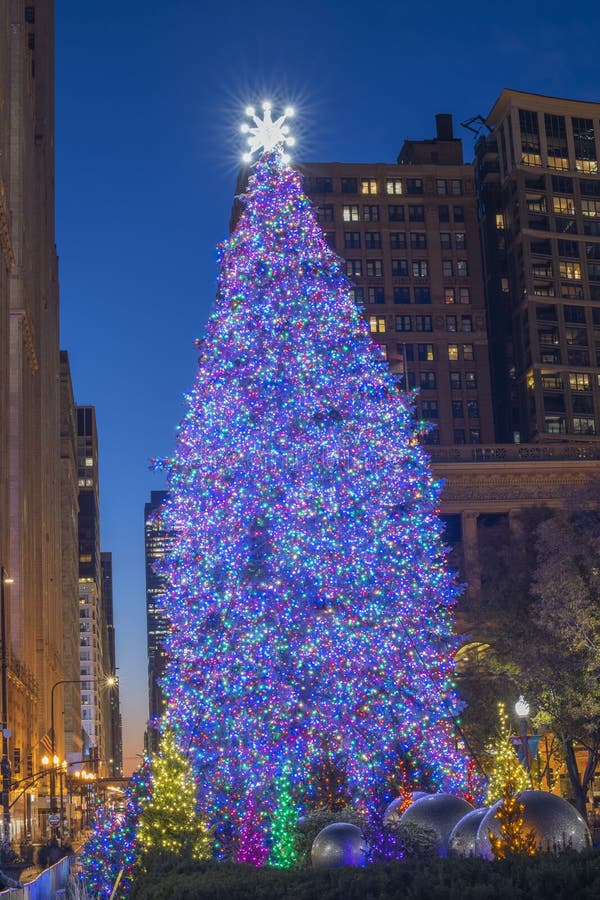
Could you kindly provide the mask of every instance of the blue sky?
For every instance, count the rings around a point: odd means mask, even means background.
[[[113,552],[115,609],[127,770],[141,751],[147,714],[143,508],[151,490],[164,487],[160,477],[149,472],[149,459],[171,454],[176,426],[183,415],[182,394],[191,387],[198,352],[193,342],[201,336],[214,299],[217,275],[216,244],[226,237],[242,145],[239,127],[245,106],[266,99],[296,106],[296,158],[308,161],[394,162],[404,138],[433,138],[435,112],[454,113],[455,132],[465,138],[465,158],[472,157],[472,139],[458,123],[478,114],[485,116],[503,87],[600,102],[600,71],[597,64],[600,11],[592,4],[583,8],[556,2],[526,5],[509,0],[500,5],[470,2],[413,4],[398,0],[284,3],[259,0],[208,5],[200,0],[104,0],[100,4],[56,0],[56,194],[61,293],[61,345],[70,355],[76,402],[96,406],[99,427],[102,549]]]

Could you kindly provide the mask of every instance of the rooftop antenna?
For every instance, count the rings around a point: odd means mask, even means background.
[[[493,129],[488,125],[486,119],[479,114],[478,114],[460,123],[462,128],[463,127],[473,132],[477,136],[480,134],[483,128],[487,128],[489,133]]]

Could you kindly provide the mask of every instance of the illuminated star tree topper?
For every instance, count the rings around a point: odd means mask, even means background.
[[[262,104],[263,114],[262,120],[252,106],[246,107],[246,115],[252,119],[254,126],[244,122],[241,127],[242,133],[249,135],[247,141],[250,151],[243,155],[244,162],[250,162],[254,153],[262,150],[262,155],[278,148],[282,151],[284,146],[293,146],[294,138],[289,135],[289,127],[285,121],[294,115],[293,107],[287,107],[282,115],[273,121],[271,113],[272,107],[270,102],[266,101]],[[289,162],[289,155],[282,153],[283,162]]]

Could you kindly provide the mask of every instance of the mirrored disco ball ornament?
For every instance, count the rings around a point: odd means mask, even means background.
[[[402,814],[401,809],[405,801],[401,796],[391,801],[388,806],[387,806],[383,815],[383,825],[389,825],[400,820]],[[411,804],[422,797],[428,796],[426,792],[418,791],[411,792]]]
[[[320,831],[314,840],[311,851],[312,866],[316,869],[333,868],[348,866],[364,866],[366,861],[367,846],[362,833],[357,826],[347,823],[334,823],[327,826]]]
[[[435,848],[438,856],[447,856],[450,835],[456,823],[474,808],[465,799],[446,794],[436,794],[422,797],[414,802],[404,813],[399,820],[400,828],[414,826],[431,830],[435,835]]]
[[[524,805],[523,818],[523,832],[533,830],[539,850],[559,851],[565,849],[572,849],[580,852],[591,845],[591,836],[588,827],[580,813],[567,801],[560,797],[544,791],[526,790],[516,795]],[[495,815],[501,801],[497,801],[480,823],[476,840],[476,855],[493,860],[489,831],[501,837],[500,823]]]
[[[453,828],[449,838],[449,856],[456,857],[467,857],[476,855],[476,838],[479,827],[489,808],[485,807],[468,812],[463,818],[462,817]]]

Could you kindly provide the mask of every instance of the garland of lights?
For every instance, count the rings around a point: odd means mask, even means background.
[[[357,806],[367,808],[390,799],[389,777],[400,751],[424,762],[422,773],[437,789],[459,791],[467,785],[467,762],[456,749],[454,726],[459,707],[455,693],[451,613],[457,590],[447,566],[437,511],[440,487],[434,482],[415,422],[413,399],[399,390],[355,305],[339,259],[329,248],[301,186],[301,177],[282,161],[282,138],[274,142],[269,109],[270,146],[252,131],[251,149],[266,148],[251,177],[237,229],[221,249],[218,298],[201,349],[198,371],[178,433],[174,458],[167,463],[170,498],[163,512],[164,525],[176,535],[163,569],[169,582],[163,610],[170,622],[169,664],[163,687],[169,699],[168,720],[192,755],[203,817],[215,827],[218,853],[261,863],[281,844],[278,830],[283,806],[294,805],[297,815],[311,802],[310,772],[317,770],[324,745],[345,762],[347,790]]]

